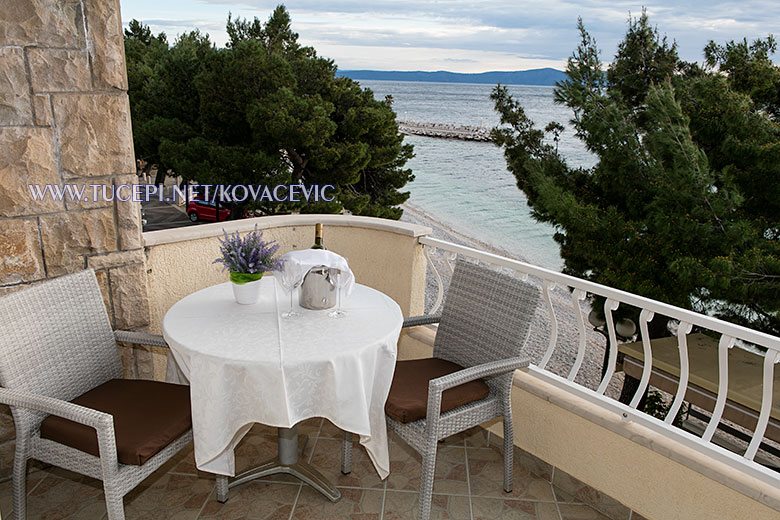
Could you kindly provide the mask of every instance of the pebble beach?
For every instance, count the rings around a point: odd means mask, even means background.
[[[551,293],[553,305],[558,322],[558,337],[557,344],[547,368],[553,372],[564,377],[568,375],[576,357],[579,344],[579,334],[575,310],[572,305],[571,293],[568,288],[556,287]],[[425,213],[424,209],[408,204],[403,204],[404,213],[400,221],[426,226],[432,229],[431,237],[486,251],[521,261],[525,260],[494,247],[473,237],[469,237],[459,233]],[[574,381],[592,389],[598,388],[601,377],[601,368],[605,347],[605,337],[589,328],[586,320],[586,349],[584,361]],[[549,347],[551,330],[549,313],[544,303],[540,302],[532,321],[530,333],[524,351],[532,360],[533,364],[538,364]],[[430,254],[446,288],[449,283],[450,272],[447,266],[447,259],[441,251],[435,250]],[[432,271],[429,266],[427,279],[426,298],[426,311],[431,309],[438,293],[438,288]],[[614,375],[607,390],[608,395],[617,398],[620,392],[623,376],[622,372]],[[591,310],[586,302],[581,302],[582,310],[585,315]],[[528,277],[529,282],[541,286],[541,281],[534,277]]]

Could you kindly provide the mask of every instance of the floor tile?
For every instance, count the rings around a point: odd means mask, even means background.
[[[568,504],[559,504],[559,509],[561,516],[561,520],[609,520],[609,518],[592,508],[586,505]]]
[[[551,483],[552,479],[552,465],[525,451],[516,446],[514,448],[514,457],[517,462],[535,475],[544,479]],[[490,447],[494,447],[503,450],[503,438],[495,434],[489,434],[488,439],[488,443]]]
[[[259,480],[230,489],[228,500],[223,504],[217,502],[215,492],[209,496],[199,518],[209,520],[237,520],[241,519],[256,520],[287,520],[291,514],[294,502],[299,493],[300,485],[296,484],[271,483]]]
[[[194,448],[192,443],[184,448],[171,459],[162,466],[158,471],[165,472],[171,472],[196,476],[200,473],[195,464],[194,453]]]
[[[259,435],[247,434],[240,442],[234,451],[235,455],[236,472],[240,473],[245,470],[256,466],[276,456],[278,450],[277,435]],[[304,447],[303,438],[299,436],[299,447]]]
[[[381,516],[384,490],[372,490],[345,488],[341,488],[342,497],[338,502],[334,503],[310,487],[304,486],[299,497],[293,513],[293,519],[302,520],[315,520],[324,519],[340,520],[344,519],[363,520],[378,520]]]
[[[479,498],[473,497],[472,502],[473,520],[560,520],[555,503],[507,499],[485,498]]]
[[[256,435],[262,435],[277,436],[277,428],[275,427],[258,423],[255,423],[250,430],[249,434]],[[302,428],[304,427],[309,428],[311,424],[315,423],[320,419],[316,418],[305,421],[301,426]]]
[[[4,518],[11,518],[11,514],[13,509],[12,484],[11,479],[0,483],[0,514]],[[26,488],[28,494],[38,486],[43,480],[49,476],[48,470],[31,470],[27,473]]]
[[[439,447],[445,446],[449,446],[460,447],[465,446],[467,432],[463,432],[447,437],[439,441],[438,444]]]
[[[571,504],[583,503],[592,507],[600,511],[613,520],[628,520],[630,511],[627,507],[614,499],[590,486],[561,470],[556,468],[554,472],[553,483],[556,499],[560,503],[573,503]]]
[[[342,432],[325,419],[314,418],[299,430],[299,446],[301,459],[309,462],[340,489],[343,499],[335,505],[310,487],[287,475],[274,475],[230,489],[227,504],[216,502],[215,476],[196,470],[192,445],[187,447],[124,498],[127,520],[194,520],[202,518],[209,520],[272,520],[309,519],[412,520],[416,517],[421,465],[421,456],[395,434],[390,435],[391,474],[386,481],[380,480],[365,450],[355,437],[353,444],[353,469],[350,475],[341,475]],[[626,507],[565,473],[523,452],[516,451],[512,494],[503,493],[503,463],[501,438],[473,428],[438,445],[431,518],[453,520],[507,519],[511,520],[628,520],[629,512]],[[58,468],[37,465],[31,466],[27,481],[29,518],[104,520],[106,512],[102,482]],[[277,451],[277,429],[258,425],[251,429],[235,451],[237,472],[247,469],[275,456]],[[0,511],[7,519],[12,513],[11,481],[0,482]],[[644,520],[635,513],[633,520]]]
[[[352,451],[352,471],[347,475],[341,474],[342,440],[321,438],[317,442],[310,463],[329,480],[337,486],[359,487],[366,488],[384,488],[384,483],[380,478],[364,447],[360,445],[357,441],[353,442]]]
[[[470,480],[470,488],[473,496],[508,498],[518,498],[531,500],[552,502],[555,500],[551,484],[547,481],[535,475],[515,461],[513,465],[513,484],[511,493],[505,493],[503,489],[504,481],[504,470],[503,451],[494,447],[488,448],[470,448],[466,450],[468,459]]]
[[[46,475],[34,489],[32,483],[33,476],[28,476],[27,518],[68,519],[100,519],[105,515],[106,511],[101,482],[97,480],[57,468],[45,471]]]
[[[345,432],[326,419],[322,419],[322,426],[319,433],[319,437],[322,438],[338,439],[341,440]]]
[[[138,520],[177,519],[175,520],[195,519],[208,498],[212,494],[215,482],[213,477],[208,478],[174,474],[163,474],[155,473],[126,495],[124,501],[127,519]]]
[[[468,494],[468,485],[466,473],[466,451],[463,447],[453,446],[440,446],[437,451],[433,492],[445,494]],[[412,448],[401,440],[397,441],[391,441],[390,446],[391,472],[387,479],[387,489],[402,490],[415,491],[419,490],[421,471],[421,456]]]
[[[11,480],[0,483],[0,517],[7,518],[11,518],[11,513],[13,508],[12,485]]]
[[[471,518],[470,511],[469,498],[465,496],[433,495],[431,506],[431,520],[467,520]],[[417,518],[418,502],[418,493],[413,493],[387,490],[386,494],[383,520],[412,520]]]
[[[526,469],[532,474],[549,482],[552,482],[552,465],[525,451],[515,446],[514,460],[522,467]],[[491,439],[498,438],[494,434]]]
[[[278,453],[278,435],[276,429],[258,430],[254,428],[241,441],[235,450],[235,466],[237,475],[257,467],[261,464],[276,457]],[[298,440],[300,460],[308,461],[316,439],[316,435],[303,435],[299,433]],[[264,481],[298,483],[301,482],[291,476],[282,474],[277,474],[259,479]],[[209,475],[200,471],[199,475]]]
[[[308,419],[297,424],[297,427],[296,427],[299,437],[304,436],[311,436],[309,437],[317,436],[319,433],[323,422],[323,418],[318,417]],[[274,436],[276,433],[274,430]]]
[[[474,427],[462,433],[466,447],[478,447],[476,448],[489,447],[491,444],[491,440],[495,441],[496,438],[502,444],[502,439],[495,435],[491,435],[489,431],[481,427]]]

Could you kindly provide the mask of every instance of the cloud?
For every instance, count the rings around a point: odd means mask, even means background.
[[[212,20],[202,19],[171,20],[169,19],[145,19],[142,21],[151,27],[166,27],[178,31],[190,31],[196,28],[203,32],[215,32],[224,31],[225,27],[225,23]]]
[[[379,63],[392,63],[395,70],[411,61],[429,71],[452,66],[465,73],[494,68],[507,70],[521,63],[562,67],[578,43],[577,18],[581,17],[602,50],[602,60],[609,62],[625,32],[628,15],[639,16],[644,5],[661,33],[678,42],[680,57],[689,60],[700,60],[703,47],[711,39],[721,42],[733,39],[765,37],[770,28],[780,27],[780,2],[763,0],[691,2],[664,0],[640,2],[617,0],[518,2],[514,0],[496,0],[486,3],[469,0],[381,0],[377,1],[335,0],[324,3],[319,0],[301,0],[287,5],[293,20],[293,29],[299,33],[303,43],[314,46],[320,54],[332,57],[341,68],[356,68],[357,63],[368,64],[368,68],[382,68],[369,65],[372,57]],[[122,5],[124,19],[137,18],[150,24],[155,31],[164,30],[171,36],[196,27],[209,33],[218,46],[227,40],[224,26],[228,10],[241,17],[266,19],[277,5],[278,0],[172,0],[162,3],[155,0],[126,0]],[[190,14],[186,19],[179,16],[182,12]],[[506,60],[503,67],[495,67],[502,60]]]

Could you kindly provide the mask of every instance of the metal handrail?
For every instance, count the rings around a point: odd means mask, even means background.
[[[780,338],[739,325],[613,288],[480,250],[425,236],[418,239],[424,247],[438,249],[518,272],[524,277],[531,275],[541,279],[544,299],[550,319],[551,337],[549,345],[541,361],[533,370],[558,384],[576,385],[578,394],[591,395],[594,401],[605,404],[608,399],[603,395],[617,366],[617,341],[613,312],[623,303],[640,309],[640,335],[645,353],[645,364],[639,386],[629,406],[610,399],[608,407],[619,409],[624,418],[632,417],[644,423],[650,418],[655,430],[668,432],[676,429],[672,423],[682,405],[688,384],[689,373],[687,337],[694,325],[721,334],[719,349],[719,383],[715,410],[702,438],[695,438],[698,447],[708,446],[722,450],[711,442],[714,430],[721,418],[728,391],[728,372],[727,353],[737,339],[765,347],[763,370],[763,395],[757,423],[750,444],[740,459],[752,466],[750,470],[766,477],[763,468],[755,470],[753,460],[765,433],[771,413],[772,405],[774,364],[780,362]],[[679,387],[664,421],[659,421],[635,409],[649,382],[653,359],[647,324],[657,313],[679,321],[677,334],[680,363]],[[573,382],[582,364],[584,329],[582,322],[583,318],[579,303],[587,292],[605,298],[604,309],[609,361],[599,386],[595,391]],[[574,365],[566,378],[560,378],[545,368],[557,345],[558,325],[550,294],[555,285],[572,289],[571,301],[578,320],[580,340]],[[438,293],[437,303],[442,301],[444,288],[435,265],[426,249],[426,255],[437,279]],[[733,461],[732,453],[725,460]]]
[[[418,239],[420,244],[460,254],[498,266],[508,268],[554,282],[561,286],[568,286],[598,295],[673,318],[692,325],[702,327],[747,341],[780,352],[780,338],[752,329],[644,297],[564,274],[484,251],[425,236]]]

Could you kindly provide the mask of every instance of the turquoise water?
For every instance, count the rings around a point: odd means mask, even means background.
[[[410,204],[457,232],[487,243],[534,264],[560,271],[562,264],[558,247],[552,238],[554,231],[552,226],[537,222],[531,218],[525,195],[517,188],[514,176],[507,170],[502,150],[489,143],[473,142],[410,136],[406,140],[414,145],[416,157],[408,163],[417,178],[405,188],[411,192]],[[399,119],[491,127],[499,123],[489,96],[492,85],[409,82],[361,81],[361,85],[372,89],[377,99],[383,99],[388,93],[394,97],[393,107]],[[554,120],[567,125],[572,112],[553,103],[553,87],[523,86],[509,86],[510,91],[524,106],[528,115],[541,127]],[[559,148],[571,165],[590,167],[595,160],[574,137],[572,128],[567,128],[562,137]]]

